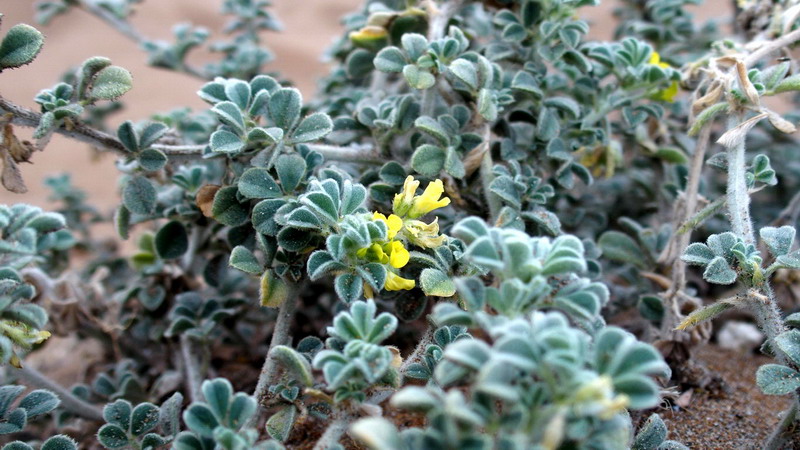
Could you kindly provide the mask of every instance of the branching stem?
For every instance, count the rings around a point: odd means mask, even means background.
[[[182,363],[184,368],[184,374],[186,378],[186,386],[188,390],[191,402],[202,401],[201,386],[203,378],[196,355],[196,347],[190,336],[183,334],[180,338],[180,347]]]
[[[102,411],[98,408],[77,397],[69,391],[56,382],[32,367],[25,365],[21,368],[15,370],[18,375],[26,381],[35,387],[52,391],[61,399],[61,406],[80,417],[94,421],[103,421]]]
[[[270,356],[269,352],[278,345],[286,345],[290,343],[290,338],[289,334],[299,301],[299,290],[295,287],[279,309],[270,343],[269,349],[265,358],[255,391],[253,395],[259,405],[259,411],[251,417],[249,425],[254,427],[263,412],[263,408],[261,403],[266,394],[270,384],[273,380],[277,371],[277,362]]]

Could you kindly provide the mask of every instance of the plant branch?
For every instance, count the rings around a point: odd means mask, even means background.
[[[345,433],[350,422],[350,415],[343,413],[334,413],[339,417],[335,417],[333,421],[328,426],[313,448],[315,450],[325,450],[333,448],[339,441],[342,435]]]
[[[18,375],[34,387],[52,391],[61,399],[61,406],[73,413],[83,418],[94,421],[104,421],[102,411],[98,408],[77,397],[69,391],[56,382],[32,367],[26,365],[21,368],[14,370]]]
[[[183,365],[186,384],[192,402],[202,401],[201,386],[203,378],[197,359],[194,354],[196,347],[188,335],[183,334],[180,338],[180,352]]]
[[[740,138],[727,147],[728,165],[727,203],[731,226],[734,233],[744,240],[745,244],[755,244],[755,240],[750,212],[750,198],[747,185],[746,176],[745,143],[746,133],[742,133]],[[731,130],[737,127],[742,121],[743,117],[737,113],[730,117],[728,129]]]
[[[117,138],[107,133],[95,129],[80,123],[77,123],[69,129],[60,127],[55,129],[56,133],[80,142],[86,143],[104,151],[111,151],[126,157],[131,155]],[[381,164],[385,161],[367,145],[354,145],[346,147],[322,144],[308,144],[309,148],[322,154],[327,161],[355,162],[373,164]],[[11,114],[10,122],[15,125],[34,128],[38,126],[41,119],[41,114],[11,102],[0,96],[0,114]],[[206,145],[174,145],[154,144],[152,148],[162,151],[169,156],[178,157],[201,157]]]
[[[298,304],[300,302],[299,293],[299,289],[295,288],[279,308],[268,351],[263,364],[256,388],[253,395],[259,405],[257,413],[253,415],[249,422],[249,426],[255,426],[263,412],[262,402],[273,379],[277,371],[277,363],[270,355],[271,350],[279,345],[287,345],[290,341],[289,333],[293,321]]]
[[[762,46],[745,57],[743,62],[746,66],[750,66],[771,53],[781,49],[800,40],[800,29],[797,29],[791,32],[771,41],[765,42]]]
[[[419,341],[413,352],[404,360],[399,370],[400,374],[404,376],[410,365],[416,362],[424,355],[427,348],[431,343],[433,339],[434,330],[432,325],[429,324],[425,332]]]
[[[666,264],[671,264],[671,286],[665,297],[667,301],[665,315],[661,325],[662,335],[672,333],[681,316],[681,297],[680,293],[685,289],[686,281],[686,264],[681,258],[681,254],[689,245],[691,238],[691,232],[680,234],[674,232],[666,249],[665,256],[662,262]],[[698,135],[687,178],[686,188],[683,195],[683,200],[675,212],[674,227],[676,228],[692,218],[696,211],[700,183],[705,156],[709,145],[711,129],[711,124],[707,123],[701,129]]]
[[[150,42],[126,20],[119,19],[114,14],[89,0],[80,0],[79,4],[81,8],[102,20],[120,33],[140,46]]]

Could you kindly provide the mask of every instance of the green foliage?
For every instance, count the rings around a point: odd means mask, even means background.
[[[25,386],[9,385],[0,386],[0,434],[6,434],[15,433],[21,431],[25,428],[28,421],[37,416],[48,413],[56,408],[60,402],[59,398],[51,392],[46,390],[34,390],[22,396],[21,394],[25,391]]]
[[[29,25],[23,24],[19,24],[10,28],[0,43],[0,71],[11,68],[16,68],[28,64],[34,60],[40,51],[44,43],[44,37],[41,32]]]

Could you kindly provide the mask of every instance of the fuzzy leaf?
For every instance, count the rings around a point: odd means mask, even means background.
[[[284,443],[288,438],[297,416],[297,408],[293,405],[288,405],[280,409],[269,418],[266,423],[266,430],[270,437]]]
[[[427,268],[420,273],[420,285],[424,293],[429,296],[450,297],[454,295],[456,290],[456,286],[451,276],[437,269]]]
[[[254,254],[250,250],[243,246],[239,245],[232,250],[229,260],[229,265],[237,269],[250,274],[259,275],[263,273],[263,267]]]
[[[776,257],[782,256],[788,254],[794,241],[796,231],[794,227],[786,225],[779,228],[773,227],[764,227],[760,229],[759,233],[762,240],[769,249],[771,254]]]
[[[641,269],[647,269],[648,263],[644,257],[644,253],[635,240],[626,234],[615,231],[608,231],[601,236],[597,244],[602,250],[605,257],[612,260],[625,263],[630,263]]]
[[[275,198],[282,196],[281,188],[272,177],[267,169],[263,168],[250,168],[243,173],[238,182],[239,191],[244,197],[256,199]]]
[[[94,100],[112,100],[117,98],[129,91],[132,87],[132,76],[126,69],[116,66],[108,66],[99,72],[93,79],[89,97]]]
[[[280,277],[275,275],[271,269],[264,272],[261,278],[260,287],[260,304],[265,307],[276,308],[282,305],[288,298],[290,294],[288,284]]]
[[[314,113],[303,119],[293,133],[291,138],[293,143],[302,143],[320,140],[327,135],[333,130],[333,122],[327,114],[323,113]]]
[[[154,238],[154,242],[157,253],[161,259],[174,259],[182,256],[188,250],[189,242],[188,235],[184,226],[181,222],[175,221],[170,221],[158,230]]]
[[[793,392],[800,388],[800,373],[786,366],[775,364],[767,364],[760,367],[756,373],[756,383],[763,392],[768,395],[785,395]]]
[[[0,70],[19,67],[28,64],[34,60],[40,51],[44,43],[44,36],[35,28],[26,24],[18,24],[10,29],[0,44]]]
[[[157,200],[156,195],[156,190],[150,181],[143,177],[139,176],[134,176],[128,181],[123,189],[122,196],[123,203],[127,209],[131,212],[142,215],[149,215],[155,212],[156,204]]]
[[[736,281],[737,275],[736,271],[730,268],[730,267],[724,257],[715,257],[708,265],[702,276],[706,281],[717,284],[726,285],[734,283]]]

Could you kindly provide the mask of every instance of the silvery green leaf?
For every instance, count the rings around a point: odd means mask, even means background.
[[[293,143],[304,143],[319,140],[329,134],[333,129],[333,123],[328,115],[324,113],[314,113],[303,119],[292,135],[291,139]]]
[[[762,240],[769,249],[771,254],[776,257],[788,254],[794,241],[796,231],[794,227],[790,226],[783,226],[779,228],[773,227],[764,227],[760,229],[759,233]]]
[[[238,182],[238,188],[240,193],[247,198],[259,199],[272,198],[276,198],[283,195],[279,185],[274,180],[267,169],[263,168],[250,168],[242,174]]]
[[[240,203],[237,197],[238,189],[234,186],[228,186],[221,189],[215,194],[212,205],[211,212],[213,217],[222,224],[233,227],[242,225],[248,221],[249,217],[249,211],[245,204]]]
[[[56,408],[60,403],[59,398],[53,393],[49,391],[41,389],[37,389],[27,394],[16,407],[26,409],[27,417],[30,418],[49,412]]]
[[[281,155],[276,161],[275,166],[282,189],[286,193],[291,193],[297,188],[305,175],[307,168],[306,160],[297,154],[290,154],[288,155]]]
[[[630,263],[641,269],[646,269],[649,265],[641,248],[635,240],[626,234],[616,231],[607,231],[602,235],[598,241],[598,245],[606,258],[616,261],[626,263]]]
[[[130,431],[135,436],[141,436],[157,426],[159,417],[159,408],[151,403],[143,403],[136,406],[133,411],[131,417],[131,426]]]
[[[560,135],[560,126],[558,117],[554,111],[550,108],[542,108],[539,114],[537,124],[537,139],[544,141],[548,141],[554,139]]]
[[[279,345],[270,350],[269,356],[280,363],[283,368],[295,379],[301,382],[306,386],[312,386],[314,382],[310,364],[306,358],[295,350],[290,347]]]
[[[129,444],[129,439],[125,430],[114,424],[107,423],[100,428],[97,434],[98,441],[106,448],[116,449],[117,448],[123,448]]]
[[[139,149],[139,136],[132,121],[125,121],[118,127],[117,135],[124,147],[130,152],[137,152]]]
[[[345,303],[349,303],[359,299],[362,294],[362,282],[360,278],[352,274],[341,274],[336,277],[334,285],[337,294]]]
[[[398,48],[394,47],[387,47],[383,49],[375,56],[374,61],[375,68],[383,72],[393,72],[398,73],[402,71],[407,62],[406,58]]]
[[[134,176],[128,181],[123,189],[122,196],[123,203],[128,210],[134,213],[142,215],[147,215],[151,214],[155,211],[157,200],[155,188],[150,181],[143,177],[139,176]]]
[[[631,450],[654,450],[666,439],[667,429],[663,421],[658,414],[652,414],[641,428],[639,432],[636,436]]]
[[[491,90],[484,88],[479,91],[477,105],[479,114],[485,119],[490,122],[496,121],[499,112],[497,102]]]
[[[17,24],[10,29],[0,44],[0,70],[19,67],[27,64],[33,61],[40,51],[44,43],[44,36],[35,28],[26,24]]]
[[[229,101],[225,101],[217,104],[210,110],[216,114],[220,121],[229,126],[236,131],[238,135],[243,135],[245,131],[245,120],[241,108],[234,103]]]
[[[440,147],[428,144],[423,144],[416,149],[411,159],[411,166],[419,174],[430,177],[435,177],[440,173],[444,166],[446,155],[445,150]]]
[[[789,254],[780,256],[776,259],[776,263],[782,268],[796,269],[800,269],[800,249]]]
[[[350,432],[356,440],[362,443],[372,450],[393,450],[405,448],[402,440],[394,425],[387,420],[381,417],[361,418],[351,426]]]
[[[211,135],[210,142],[211,151],[219,153],[237,153],[245,148],[245,144],[239,136],[226,130],[217,130]]]
[[[450,144],[450,138],[447,132],[437,120],[427,116],[422,116],[418,118],[414,122],[415,127],[423,131],[436,139],[442,146],[446,146]]]
[[[147,148],[156,143],[169,129],[165,124],[158,122],[151,122],[145,126],[141,133],[140,142],[140,148]]]
[[[229,260],[229,265],[237,269],[250,274],[259,275],[263,273],[264,269],[262,265],[250,250],[243,246],[239,245],[232,250]]]
[[[266,430],[270,437],[284,443],[288,438],[297,416],[297,408],[293,405],[287,405],[289,406],[284,406],[274,413],[266,422]]]
[[[448,66],[449,72],[456,78],[462,82],[472,91],[478,91],[478,74],[473,64],[465,59],[457,59]]]
[[[228,80],[224,87],[226,97],[237,106],[240,111],[246,110],[250,102],[251,94],[251,88],[249,84],[241,80]]]
[[[138,160],[141,167],[148,172],[152,172],[160,170],[165,166],[168,160],[167,156],[162,151],[154,149],[148,148],[139,153]]]
[[[126,400],[118,400],[112,403],[106,404],[103,410],[103,417],[105,421],[111,424],[117,425],[124,430],[128,430],[130,426],[130,422],[131,414],[133,409],[131,403]]]
[[[269,110],[270,116],[277,127],[286,130],[293,128],[300,118],[300,114],[302,105],[302,97],[299,91],[293,88],[283,88],[273,93],[269,100]]]
[[[788,367],[777,364],[767,364],[759,367],[756,373],[756,383],[763,392],[768,395],[785,395],[793,392],[800,388],[800,373]]]
[[[129,91],[132,87],[132,76],[126,69],[116,66],[108,66],[102,70],[94,77],[91,89],[89,93],[89,97],[94,100],[112,100],[117,98]]]
[[[159,229],[154,238],[154,242],[157,253],[161,259],[173,259],[181,257],[188,250],[189,244],[189,238],[185,227],[181,222],[173,220],[169,222]]]
[[[775,345],[789,357],[793,361],[797,364],[800,364],[800,330],[794,329],[784,332],[777,336],[774,340]]]
[[[203,437],[212,437],[214,429],[219,425],[219,422],[209,407],[203,403],[195,403],[191,405],[184,411],[183,416],[184,422],[189,429],[195,433]]]
[[[704,266],[711,262],[715,257],[714,253],[707,245],[700,243],[692,243],[687,248],[681,258],[685,263]]]
[[[63,435],[58,435],[51,437],[44,442],[39,450],[77,450],[78,448],[77,443],[71,438],[67,436]]]
[[[427,51],[428,46],[428,42],[426,38],[420,34],[414,33],[407,33],[402,35],[401,42],[403,47],[411,61],[416,61],[423,53]]]
[[[271,144],[275,144],[283,139],[284,133],[282,129],[275,127],[264,128],[260,127],[254,127],[248,131],[247,140],[251,142],[267,142]]]
[[[420,282],[420,286],[425,294],[429,296],[450,297],[454,295],[456,290],[456,287],[451,276],[437,269],[431,268],[426,268],[421,273],[419,277]]]
[[[704,279],[712,283],[726,285],[734,283],[736,281],[737,275],[736,271],[730,268],[730,267],[724,257],[715,257],[707,266],[703,274]]]
[[[435,83],[435,76],[428,71],[421,69],[417,66],[412,64],[408,64],[403,69],[403,74],[406,80],[413,89],[423,90],[431,88]]]

